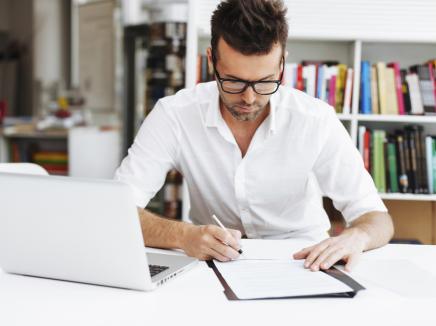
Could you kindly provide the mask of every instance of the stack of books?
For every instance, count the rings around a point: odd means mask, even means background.
[[[365,167],[370,173],[379,192],[398,193],[431,194],[436,193],[436,142],[434,136],[424,136],[423,127],[419,125],[408,125],[402,130],[397,130],[393,133],[388,133],[384,130],[371,130],[364,126],[359,127],[358,147],[364,162]]]
[[[283,84],[299,90],[303,91],[312,96],[322,100],[334,107],[337,113],[350,114],[353,89],[353,68],[335,61],[304,61],[300,64],[296,63],[286,63],[284,69],[284,75]]]
[[[185,71],[184,64],[186,49],[186,23],[172,22],[157,22],[150,25],[149,33],[150,41],[147,58],[145,76],[146,83],[145,92],[145,116],[149,113],[160,98],[174,94],[184,87]]]
[[[429,60],[426,63],[412,66],[407,69],[401,69],[398,62],[393,62],[389,63],[381,62],[371,65],[370,61],[362,61],[361,66],[360,91],[360,106],[359,111],[363,114],[384,114],[403,115],[407,114],[422,115],[432,115],[436,114],[436,60]]]
[[[41,166],[47,170],[49,174],[56,175],[68,175],[68,153],[64,152],[39,151],[32,154],[32,161],[37,164]]]

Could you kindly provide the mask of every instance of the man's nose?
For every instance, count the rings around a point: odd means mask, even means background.
[[[242,99],[245,103],[249,104],[253,104],[255,102],[256,98],[256,94],[251,86],[249,86],[242,94]]]

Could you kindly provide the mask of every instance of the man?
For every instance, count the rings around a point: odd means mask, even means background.
[[[188,255],[204,259],[214,258],[223,261],[238,259],[239,240],[242,234],[249,238],[302,238],[318,243],[294,254],[294,259],[305,259],[305,267],[315,271],[328,268],[341,259],[347,262],[346,268],[350,270],[362,252],[386,244],[393,235],[393,225],[356,148],[330,106],[299,91],[280,87],[286,54],[286,45],[288,28],[282,0],[229,0],[220,3],[211,19],[212,39],[207,53],[210,66],[214,71],[216,81],[199,85],[160,100],[144,122],[127,156],[116,173],[116,178],[129,184],[133,191],[138,207],[145,245],[166,248],[182,248]],[[174,167],[182,173],[188,186],[191,203],[190,217],[194,224],[167,220],[143,209],[163,184],[167,171]],[[338,237],[328,238],[329,221],[320,201],[319,187],[326,196],[330,197],[349,223],[349,227]],[[216,225],[211,218],[212,213],[219,216],[224,225],[230,229],[231,235]]]

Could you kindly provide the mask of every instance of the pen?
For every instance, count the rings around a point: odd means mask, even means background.
[[[227,229],[221,222],[214,213],[212,216],[212,217],[217,224],[227,233],[230,235],[230,233]],[[239,254],[242,254],[243,253],[242,249],[238,249],[240,250],[237,250]],[[228,245],[227,243],[226,245]]]

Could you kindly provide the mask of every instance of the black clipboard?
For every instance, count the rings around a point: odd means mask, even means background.
[[[338,280],[349,286],[353,290],[351,291],[338,293],[315,295],[294,296],[276,297],[257,298],[243,299],[239,299],[235,294],[219,271],[215,264],[214,264],[213,260],[208,260],[207,264],[215,273],[220,282],[224,289],[224,293],[228,300],[274,300],[278,299],[301,298],[353,298],[361,290],[366,289],[362,285],[355,281],[355,280],[338,269],[333,267],[327,270],[321,270],[321,271]]]

